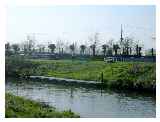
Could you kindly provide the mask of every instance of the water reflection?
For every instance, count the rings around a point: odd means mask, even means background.
[[[8,92],[12,92],[13,94],[21,96],[42,102],[43,102],[56,107],[60,110],[63,110],[70,109],[75,112],[80,114],[81,117],[155,117],[156,112],[155,103],[155,99],[154,95],[148,93],[144,93],[124,91],[105,89],[100,89],[92,87],[86,87],[76,86],[64,85],[48,83],[36,80],[32,81],[30,80],[28,81],[16,79],[10,78],[12,79],[7,79],[6,86],[6,91]]]

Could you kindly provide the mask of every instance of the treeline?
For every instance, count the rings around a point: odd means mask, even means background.
[[[74,43],[69,44],[69,43],[64,44],[64,41],[60,40],[56,41],[56,43],[51,43],[47,45],[40,44],[36,45],[36,43],[34,40],[28,39],[28,40],[23,42],[20,44],[14,44],[6,43],[5,46],[5,52],[7,56],[11,55],[20,54],[26,55],[30,55],[36,52],[41,53],[47,52],[50,53],[55,54],[53,53],[64,54],[69,54],[74,55],[78,54],[83,55],[90,55],[95,56],[99,55],[108,56],[106,55],[113,56],[113,55],[115,56],[119,55],[126,56],[132,55],[141,56],[144,54],[143,47],[139,42],[139,41],[134,40],[131,38],[127,37],[123,38],[118,41],[115,41],[112,39],[107,42],[103,44],[99,44],[100,42],[98,35],[98,33],[97,32],[94,36],[89,38],[89,40],[90,44],[79,44],[78,46],[76,42]],[[155,55],[155,51],[152,47],[146,54],[148,54],[153,56]]]

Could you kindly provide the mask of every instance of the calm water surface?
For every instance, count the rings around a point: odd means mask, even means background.
[[[43,82],[35,80],[29,81],[13,79],[14,78],[8,78],[6,84],[6,91],[19,96],[23,96],[27,98],[48,104],[55,107],[59,110],[66,110],[70,109],[74,112],[79,114],[82,117],[155,117],[156,115],[156,101],[154,95],[146,93],[131,92],[125,91],[105,90],[98,89],[89,87],[82,87],[72,86],[62,85],[45,82]]]

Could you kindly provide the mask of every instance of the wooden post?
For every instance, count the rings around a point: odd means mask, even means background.
[[[101,96],[102,96],[103,84],[104,86],[103,82],[104,84],[103,77],[103,72],[101,72]]]
[[[103,79],[103,71],[101,74],[101,80],[102,86],[104,82]]]
[[[19,90],[18,86],[19,88],[18,84],[19,82],[18,80],[16,85],[17,85],[17,97],[19,95],[19,91],[18,90]]]

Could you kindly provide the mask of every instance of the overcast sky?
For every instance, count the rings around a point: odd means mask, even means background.
[[[132,37],[136,40],[141,40],[144,44],[145,49],[155,47],[155,43],[152,38],[155,34],[155,11],[155,6],[113,6],[90,6],[84,5],[86,6],[60,6],[38,7],[8,7],[7,12],[7,41],[14,43],[19,43],[27,39],[26,38],[27,34],[36,33],[35,36],[36,40],[40,43],[47,44],[49,41],[54,43],[56,39],[68,40],[71,42],[76,42],[84,44],[88,42],[88,37],[93,35],[97,31],[99,34],[99,38],[101,41],[101,43],[105,43],[107,41],[112,38],[116,41],[118,41],[120,37],[120,31],[121,23],[123,26],[124,36],[128,36]]]

